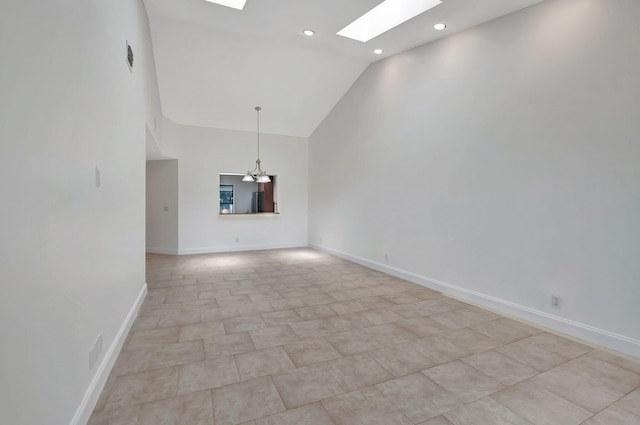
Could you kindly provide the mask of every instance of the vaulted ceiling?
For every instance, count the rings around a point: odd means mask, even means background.
[[[370,63],[403,51],[447,36],[542,1],[538,0],[444,0],[442,4],[365,43],[338,36],[336,32],[378,4],[382,0],[247,0],[244,10],[240,11],[201,0],[144,0],[149,14],[163,113],[170,119],[181,124],[237,130],[255,131],[255,106],[262,105],[261,130],[267,133],[308,137],[362,73]],[[433,24],[445,21],[447,30],[434,31]],[[313,29],[316,33],[312,38],[302,34],[302,29]],[[382,55],[372,54],[376,47],[385,50]]]

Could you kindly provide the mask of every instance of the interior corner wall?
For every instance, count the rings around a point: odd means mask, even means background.
[[[178,160],[148,160],[146,171],[146,252],[161,254],[178,254],[178,248]]]
[[[640,108],[639,2],[635,0],[550,0],[447,38],[407,51],[371,65],[310,138],[310,244],[452,293],[640,357],[640,321],[637,314],[640,297]],[[561,297],[560,309],[551,307],[551,295]]]
[[[113,357],[106,353],[117,354],[118,342],[145,289],[145,138],[147,125],[160,141],[154,121],[161,113],[147,16],[142,0],[79,1],[57,0],[0,1],[0,160],[0,191],[2,198],[0,212],[0,333],[3,342],[0,352],[0,423],[16,425],[65,425],[86,423]],[[101,334],[103,351],[93,369],[89,370],[89,349]],[[132,45],[136,57],[132,72],[126,64],[126,41]],[[96,167],[101,172],[99,189],[96,184]]]
[[[262,134],[260,138],[262,167],[270,174],[277,176],[278,206],[279,214],[219,214],[219,174],[224,173],[243,173],[255,167],[256,153],[256,133],[179,125],[165,118],[163,129],[164,148],[163,154],[179,160],[179,254],[186,254],[307,246],[308,226],[308,138]]]

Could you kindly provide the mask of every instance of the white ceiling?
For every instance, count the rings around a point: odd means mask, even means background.
[[[181,124],[237,130],[256,131],[255,106],[261,105],[261,132],[306,137],[310,135],[370,63],[411,48],[466,29],[542,1],[538,0],[444,0],[443,4],[365,43],[337,36],[336,32],[378,4],[382,0],[248,0],[243,12],[200,0],[144,0],[149,14],[163,111],[168,118]],[[447,30],[435,31],[432,25],[437,22],[447,22]],[[307,28],[317,31],[314,37],[304,36],[301,31]],[[373,55],[374,48],[384,49],[384,55]]]

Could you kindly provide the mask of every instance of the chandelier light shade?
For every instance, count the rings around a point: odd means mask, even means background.
[[[247,171],[247,174],[243,177],[242,181],[247,182],[269,183],[271,180],[265,171],[261,170],[260,149],[260,115],[261,107],[256,105],[255,109],[257,113],[257,156],[256,165],[253,171]]]

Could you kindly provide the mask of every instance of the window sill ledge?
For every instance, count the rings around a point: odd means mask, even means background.
[[[274,213],[268,212],[264,212],[262,213],[219,213],[219,216],[256,216],[275,215],[280,215],[279,211]]]

